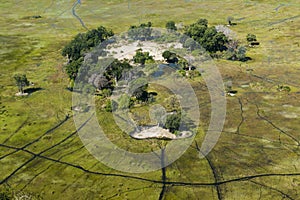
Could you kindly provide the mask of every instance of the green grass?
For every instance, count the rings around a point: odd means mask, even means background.
[[[277,1],[192,1],[186,2],[182,0],[166,1],[131,1],[128,9],[128,1],[82,1],[76,11],[90,30],[101,25],[113,29],[116,34],[126,31],[130,25],[151,21],[155,27],[163,27],[167,21],[173,20],[177,23],[181,22],[185,25],[194,22],[199,18],[207,18],[210,25],[225,24],[227,16],[233,16],[237,25],[229,28],[235,31],[241,42],[245,44],[246,34],[251,33],[257,36],[260,46],[248,49],[247,55],[253,59],[245,63],[214,60],[225,80],[233,80],[233,89],[238,90],[237,97],[227,97],[227,116],[223,133],[216,146],[209,156],[218,174],[217,182],[251,175],[271,173],[299,173],[299,150],[295,141],[287,133],[300,140],[299,129],[300,106],[299,101],[299,39],[300,17],[289,19],[297,16],[300,4],[294,0],[280,2],[291,5],[281,7],[277,13],[274,9],[281,3]],[[21,147],[34,140],[63,120],[67,114],[71,114],[72,95],[67,89],[68,79],[63,70],[63,64],[67,61],[60,54],[62,48],[75,34],[85,31],[77,19],[72,16],[71,9],[74,2],[69,0],[59,1],[6,1],[1,3],[0,8],[1,17],[0,24],[1,63],[0,74],[0,143],[15,147]],[[80,165],[85,169],[95,172],[131,175],[154,180],[161,180],[161,171],[142,174],[131,174],[119,172],[105,166],[97,160],[85,149],[77,134],[41,155],[65,162],[60,163],[38,157],[23,167],[4,184],[0,188],[10,187],[14,191],[21,191],[48,199],[158,199],[162,184],[136,180],[128,178],[92,174],[66,164]],[[223,199],[281,199],[283,192],[296,200],[300,181],[300,177],[295,175],[283,177],[277,176],[262,177],[249,180],[228,183],[220,185],[221,192]],[[212,171],[205,159],[199,159],[194,143],[181,158],[167,167],[167,181],[173,181],[193,183],[215,183]],[[107,136],[118,146],[134,152],[148,152],[152,148],[156,149],[159,144],[156,140],[142,141],[133,140],[113,124],[111,115],[100,111],[97,118],[104,123],[103,127],[108,132]],[[216,186],[174,186],[168,185],[164,199],[217,199]],[[76,130],[71,118],[60,127],[25,149],[37,153],[56,144]],[[199,101],[201,113],[201,124],[204,129],[208,127],[210,115],[209,95],[200,77],[191,82]],[[0,181],[32,157],[28,152],[20,151],[0,160]],[[14,73],[26,73],[29,80],[36,84],[30,87],[43,88],[25,97],[14,97],[17,90],[12,77]],[[290,86],[293,90],[289,93],[275,91],[279,84]],[[4,156],[14,150],[0,147],[0,156]],[[195,139],[200,144],[205,134],[200,131]],[[42,15],[40,19],[27,18],[34,15]],[[244,119],[237,134],[237,128],[241,121],[242,114]],[[240,87],[244,83],[251,84],[249,88]],[[163,102],[164,96],[157,96],[159,102]],[[260,114],[263,118],[258,116],[256,104],[259,108]],[[243,115],[240,107],[239,98],[243,106]],[[253,69],[252,74],[245,69]]]

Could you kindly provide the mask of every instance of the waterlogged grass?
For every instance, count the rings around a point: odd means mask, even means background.
[[[130,25],[151,21],[155,27],[163,27],[169,19],[186,26],[200,18],[207,18],[212,25],[225,24],[228,16],[234,17],[235,26],[230,26],[242,43],[246,45],[245,38],[248,33],[255,34],[261,44],[257,47],[248,49],[247,55],[253,59],[245,63],[215,60],[224,80],[232,80],[234,90],[239,91],[235,97],[227,97],[227,115],[223,132],[216,146],[206,159],[200,159],[195,141],[182,157],[166,168],[166,181],[182,183],[165,185],[164,199],[218,199],[217,188],[213,185],[195,185],[195,183],[212,183],[233,180],[219,185],[221,199],[282,199],[285,195],[297,200],[300,183],[299,172],[298,145],[297,141],[300,140],[298,119],[300,115],[299,94],[299,37],[300,17],[298,17],[299,3],[291,0],[280,3],[286,4],[275,11],[279,5],[278,1],[246,1],[242,2],[230,1],[185,1],[181,0],[169,1],[83,1],[75,10],[89,29],[102,25],[112,29],[118,34],[127,30]],[[6,1],[1,3],[0,36],[1,49],[0,98],[0,158],[0,180],[10,178],[0,186],[2,192],[6,187],[15,192],[20,192],[45,199],[158,199],[162,189],[162,183],[150,181],[162,181],[162,172],[158,171],[142,174],[132,174],[119,172],[103,165],[86,150],[75,131],[76,129],[71,118],[47,134],[44,134],[65,119],[67,115],[71,115],[72,93],[66,89],[69,81],[63,71],[63,65],[66,61],[60,54],[62,48],[74,35],[85,30],[71,12],[74,1],[35,1]],[[113,117],[110,113],[98,112],[97,116],[107,135],[117,146],[135,152],[148,152],[159,147],[160,143],[156,140],[142,141],[133,140],[112,123]],[[208,127],[210,116],[209,94],[202,79],[197,78],[191,82],[199,101],[201,125],[205,131]],[[29,88],[40,88],[26,97],[14,97],[17,90],[12,77],[14,73],[26,73],[29,80],[35,84]],[[291,92],[280,92],[276,90],[278,84],[292,87]],[[200,147],[206,133],[200,130],[195,139]],[[264,173],[266,176],[240,181],[235,179]],[[163,94],[157,97],[158,102],[163,102],[164,98]],[[36,140],[31,145],[19,150],[12,147],[20,148]],[[132,178],[132,176],[151,180],[145,181]],[[126,175],[131,177],[112,176],[112,174]],[[295,174],[287,176],[279,176],[275,174]],[[23,165],[35,155],[33,160]],[[41,15],[38,19],[31,17]],[[92,172],[99,172],[105,174],[96,174]]]

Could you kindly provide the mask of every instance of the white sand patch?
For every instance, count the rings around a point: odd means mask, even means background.
[[[137,133],[134,133],[130,136],[137,139],[158,138],[161,139],[163,138],[170,139],[176,139],[176,135],[173,134],[169,132],[169,131],[158,126],[157,126],[150,128]]]
[[[115,57],[113,58],[122,59],[132,59],[135,54],[135,50],[141,49],[145,52],[149,52],[152,57],[156,60],[164,60],[163,56],[162,58],[162,53],[166,50],[172,47],[173,48],[182,48],[182,44],[178,43],[175,43],[161,44],[150,41],[137,41],[130,43],[124,41],[120,41],[118,45],[114,44],[115,45],[108,46],[107,50],[109,55]]]
[[[136,132],[131,134],[131,137],[138,139],[149,139],[153,138],[160,139],[172,139],[170,140],[179,139],[188,138],[194,135],[192,133],[188,131],[183,131],[178,134],[178,136],[177,136],[174,134],[173,134],[166,129],[164,129],[158,126],[155,126],[141,131],[140,132]]]
[[[286,104],[284,105],[283,106],[283,107],[288,108],[292,108],[294,106],[292,105]]]
[[[293,112],[280,112],[280,114],[286,118],[294,119],[299,117],[299,115]]]
[[[23,93],[19,92],[14,95],[16,96],[28,96],[30,94],[26,93]]]

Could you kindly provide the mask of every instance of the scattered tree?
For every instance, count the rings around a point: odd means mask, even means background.
[[[256,35],[252,34],[247,34],[246,38],[248,42],[252,42],[257,41]]]
[[[176,31],[177,29],[177,28],[174,21],[168,21],[166,24],[166,29],[169,31]]]
[[[24,92],[24,87],[29,86],[29,82],[25,74],[17,74],[12,78],[14,78],[17,86],[20,93],[23,94]]]
[[[228,25],[231,25],[229,26],[233,25],[232,21],[235,19],[231,16],[230,16],[228,17],[227,18]]]

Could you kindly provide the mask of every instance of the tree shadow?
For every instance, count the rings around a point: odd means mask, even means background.
[[[240,60],[242,62],[246,62],[250,60],[252,60],[252,58],[248,57],[246,57]]]
[[[41,90],[45,90],[44,89],[40,87],[36,87],[34,88],[30,88],[24,89],[24,93],[32,94],[33,93]]]

